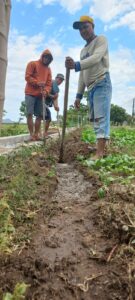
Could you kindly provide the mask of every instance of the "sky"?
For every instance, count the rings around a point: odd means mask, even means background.
[[[24,92],[25,86],[25,70],[28,62],[39,59],[41,54],[44,49],[50,49],[54,59],[51,65],[52,75],[54,79],[57,73],[63,73],[65,76],[65,56],[71,56],[75,61],[79,61],[80,51],[86,43],[81,37],[78,30],[74,30],[72,26],[74,21],[78,21],[81,15],[88,15],[94,18],[95,26],[95,33],[98,35],[105,35],[108,40],[110,61],[110,72],[113,88],[112,103],[119,105],[126,109],[130,115],[132,112],[132,103],[135,96],[135,0],[105,0],[107,1],[96,0],[12,0],[12,5],[8,46],[8,62],[6,84],[6,95],[4,108],[7,112],[5,117],[15,121],[19,121],[20,113],[19,109],[22,102],[25,98]],[[78,74],[73,69],[70,74],[69,93],[69,105],[73,104],[75,99],[77,88],[78,78]],[[63,105],[65,82],[60,87],[59,100],[60,114],[63,114]],[[52,107],[52,119],[56,119],[56,113]]]

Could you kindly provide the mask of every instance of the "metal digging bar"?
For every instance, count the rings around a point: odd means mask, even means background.
[[[65,84],[64,102],[63,118],[62,134],[61,142],[60,153],[59,159],[59,163],[62,163],[63,161],[64,144],[65,133],[66,127],[66,125],[67,111],[68,101],[68,97],[69,85],[70,69],[66,68]]]
[[[45,120],[46,110],[45,97],[43,92],[43,88],[42,91],[42,99],[43,113],[43,141],[44,147],[46,142],[45,133]]]
[[[59,112],[57,112],[57,129],[59,137],[60,139],[60,127],[59,116]]]

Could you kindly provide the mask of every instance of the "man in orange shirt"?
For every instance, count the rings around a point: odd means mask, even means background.
[[[53,59],[51,52],[47,49],[42,54],[39,60],[29,62],[26,69],[25,78],[26,81],[25,94],[26,109],[27,115],[27,123],[30,134],[30,139],[33,140],[39,140],[39,132],[42,118],[43,114],[42,107],[42,93],[43,93],[45,97],[50,93],[52,85],[52,77],[51,70],[49,66]],[[35,124],[35,127],[33,123],[33,115],[37,116],[36,117]]]

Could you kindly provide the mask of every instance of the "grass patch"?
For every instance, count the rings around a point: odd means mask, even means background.
[[[21,124],[15,123],[13,124],[2,124],[1,126],[0,133],[0,137],[8,136],[12,136],[17,135],[24,134],[28,133],[28,128],[26,124]]]
[[[4,252],[11,252],[17,248],[19,244],[30,239],[30,229],[33,225],[33,221],[36,214],[40,209],[43,203],[43,197],[45,201],[49,194],[49,188],[52,183],[53,179],[56,185],[55,163],[54,160],[47,156],[48,150],[46,153],[42,146],[35,146],[33,147],[22,147],[18,152],[5,156],[0,157],[0,217],[0,250]]]

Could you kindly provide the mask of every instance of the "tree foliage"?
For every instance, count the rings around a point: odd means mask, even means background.
[[[70,126],[81,125],[84,123],[86,124],[86,122],[88,118],[88,106],[82,103],[80,103],[80,108],[79,110],[77,109],[72,105],[70,105],[68,110],[67,113],[67,125]]]
[[[117,105],[111,104],[111,114],[110,118],[112,123],[115,125],[119,125],[119,124],[121,125],[125,122],[129,123],[131,120],[131,116],[128,114],[127,113],[125,109]]]
[[[22,117],[26,117],[26,106],[25,101],[23,101],[21,102],[20,111],[20,116]]]

